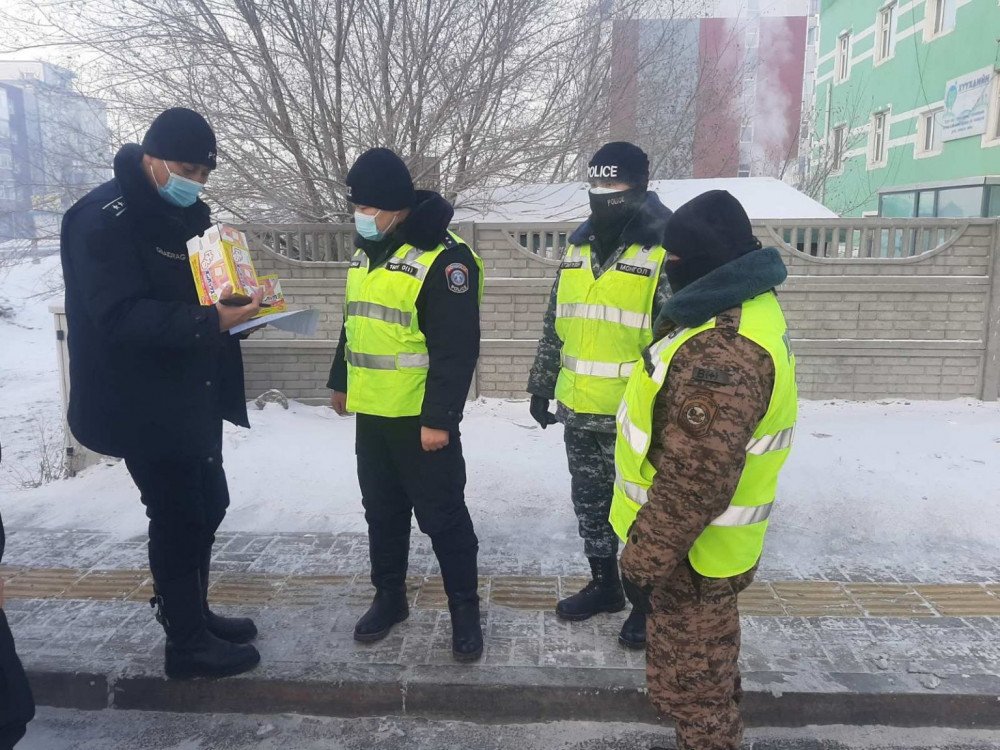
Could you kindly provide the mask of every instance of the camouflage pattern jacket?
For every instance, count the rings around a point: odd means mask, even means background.
[[[543,335],[539,341],[535,359],[529,375],[527,391],[533,395],[553,400],[561,363],[562,342],[556,331],[557,292],[560,278],[557,274],[543,322]],[[618,248],[607,256],[603,263],[593,268],[597,278],[613,265],[630,245],[656,246],[661,244],[666,223],[671,213],[660,201],[655,192],[648,192],[644,203],[622,233]],[[555,416],[567,427],[615,434],[615,416],[577,413],[559,402]],[[656,289],[650,320],[656,320],[670,296],[670,286],[662,273]],[[596,236],[589,218],[568,238],[571,245],[579,246],[593,243]]]
[[[768,407],[774,383],[774,366],[766,350],[738,334],[742,302],[776,287],[788,276],[779,252],[772,247],[750,253],[718,269],[679,291],[667,304],[657,325],[657,341],[677,327],[695,327],[716,316],[716,327],[694,336],[675,353],[665,383],[654,405],[653,440],[648,459],[658,469],[647,500],[637,515],[621,558],[622,573],[639,588],[654,595],[686,560],[695,539],[729,506],[744,467],[746,446]],[[702,410],[694,417],[692,404],[707,405],[710,418],[706,421]]]

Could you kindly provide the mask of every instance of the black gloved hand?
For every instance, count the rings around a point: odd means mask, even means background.
[[[557,422],[555,415],[548,411],[550,400],[536,395],[532,395],[530,401],[530,411],[531,415],[543,430],[548,426]]]
[[[622,582],[625,593],[635,612],[646,615],[651,614],[652,610],[649,593],[630,580],[626,577],[622,575]]]

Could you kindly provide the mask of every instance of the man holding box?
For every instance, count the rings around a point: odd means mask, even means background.
[[[483,288],[483,264],[466,243],[447,229],[454,212],[452,206],[435,192],[415,191],[405,162],[388,149],[371,149],[360,157],[348,174],[349,199],[356,205],[357,250],[348,272],[344,324],[328,384],[334,392],[330,401],[338,414],[357,413],[357,462],[370,543],[371,579],[376,591],[372,606],[355,627],[354,638],[361,642],[378,641],[409,615],[405,581],[413,513],[421,530],[430,536],[440,567],[451,614],[453,654],[460,662],[479,659],[483,646],[479,604],[477,562],[478,542],[464,497],[466,475],[458,428],[480,350],[479,305]]]
[[[218,617],[208,607],[209,566],[215,535],[230,502],[222,459],[222,420],[248,427],[240,343],[228,330],[252,318],[260,309],[260,291],[243,307],[224,304],[233,291],[225,289],[219,305],[200,305],[185,243],[210,227],[209,209],[198,197],[216,163],[216,137],[204,117],[188,109],[174,108],[156,117],[140,145],[126,144],[114,159],[114,178],[78,201],[63,218],[61,246],[70,360],[71,393],[68,418],[71,431],[82,444],[99,453],[124,458],[149,517],[149,561],[156,592],[157,618],[166,630],[165,671],[170,678],[219,677],[248,671],[259,663],[259,652],[248,643],[258,632],[251,619]]]

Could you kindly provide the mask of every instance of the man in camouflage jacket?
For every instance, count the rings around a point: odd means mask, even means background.
[[[744,468],[748,443],[768,408],[775,379],[774,361],[763,348],[738,333],[743,302],[773,289],[787,277],[786,269],[776,248],[760,249],[742,207],[726,192],[712,191],[679,208],[668,223],[663,244],[668,250],[667,275],[674,293],[656,326],[658,341],[679,329],[697,327],[715,316],[716,325],[684,343],[672,357],[665,382],[654,404],[652,441],[648,456],[657,474],[631,529],[621,559],[622,573],[631,596],[648,598],[647,682],[651,701],[659,712],[675,719],[678,750],[735,750],[740,747],[743,727],[738,705],[741,697],[738,657],[741,639],[736,595],[751,583],[755,568],[731,578],[708,578],[697,573],[687,559],[695,540],[728,508]]]

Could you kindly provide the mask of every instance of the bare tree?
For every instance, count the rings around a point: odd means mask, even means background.
[[[697,0],[588,0],[570,5],[549,0],[94,0],[73,6],[71,15],[64,0],[13,0],[22,7],[5,20],[26,35],[84,50],[91,56],[85,72],[91,89],[108,102],[109,112],[124,123],[123,133],[135,135],[163,106],[185,104],[206,113],[220,134],[220,171],[211,180],[209,196],[238,219],[327,221],[345,213],[344,180],[351,161],[365,148],[383,144],[402,154],[423,182],[434,181],[451,197],[468,188],[522,181],[578,178],[592,149],[609,134],[612,110],[612,27],[638,19],[681,17]],[[663,160],[685,142],[690,98],[667,96],[677,112],[638,137],[659,139],[648,150]],[[646,48],[662,52],[680,43],[680,35],[668,30]]]

